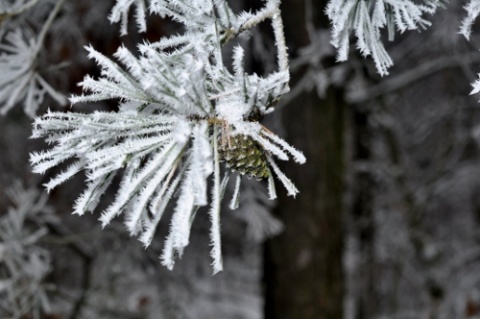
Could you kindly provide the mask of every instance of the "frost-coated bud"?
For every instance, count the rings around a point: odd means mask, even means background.
[[[264,149],[254,140],[248,136],[239,134],[239,135],[230,136],[226,138],[224,138],[220,144],[219,152],[221,160],[225,161],[227,166],[232,170],[238,172],[242,175],[246,175],[249,177],[253,177],[260,180],[268,177],[270,173]]]

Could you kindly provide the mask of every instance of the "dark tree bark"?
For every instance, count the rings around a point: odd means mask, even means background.
[[[359,269],[356,275],[360,275],[356,284],[363,293],[358,294],[359,299],[356,303],[355,319],[363,319],[374,318],[376,314],[378,297],[375,290],[375,274],[378,270],[375,263],[375,231],[373,199],[373,186],[374,180],[372,173],[369,169],[355,171],[353,175],[351,216],[353,232],[358,245],[358,252],[363,257],[360,262]],[[368,163],[372,160],[371,147],[373,133],[369,124],[369,120],[371,115],[369,109],[357,107],[353,112],[353,147],[354,149],[353,160],[362,163]]]
[[[300,191],[296,199],[281,194],[275,214],[284,222],[286,227],[283,233],[266,243],[264,276],[265,290],[265,319],[338,319],[343,317],[344,277],[342,260],[344,248],[344,211],[346,108],[342,88],[329,88],[325,98],[320,99],[315,92],[302,94],[283,110],[283,125],[288,135],[286,139],[305,153],[308,162],[304,165],[288,165],[283,168],[286,173],[295,183]],[[295,57],[295,50],[309,43],[305,29],[304,1],[289,0],[282,2],[286,32],[292,32],[286,35],[291,55]],[[326,24],[323,14],[324,2],[312,1],[314,21]],[[292,75],[292,87],[301,75],[301,71]]]

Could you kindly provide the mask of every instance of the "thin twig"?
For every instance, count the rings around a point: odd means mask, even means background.
[[[36,5],[40,0],[31,0],[31,1],[13,10],[5,12],[2,14],[0,14],[0,21],[4,18],[13,17],[21,14],[28,10],[32,7]]]
[[[95,253],[92,248],[83,242],[78,240],[79,241],[73,241],[68,243],[68,247],[70,248],[80,256],[82,257],[83,261],[83,268],[82,289],[80,297],[77,299],[69,316],[69,319],[74,319],[78,318],[85,303],[87,299],[87,295],[92,283],[91,281],[93,268],[93,262],[95,258]],[[63,226],[61,227],[54,223],[48,223],[47,225],[51,232],[58,235],[62,237],[72,236],[71,232]]]
[[[36,47],[33,55],[35,58],[38,54],[45,39],[46,35],[52,24],[56,16],[59,12],[63,5],[65,1],[66,0],[58,0],[57,4],[55,6],[51,12],[47,20],[43,26],[39,34],[37,41]]]
[[[464,65],[466,61],[478,63],[480,60],[479,54],[475,52],[459,56],[447,57],[442,57],[434,60],[430,60],[397,76],[389,78],[372,87],[352,92],[347,97],[348,102],[353,103],[364,103],[386,94],[396,91],[413,83],[414,82],[440,71],[449,68],[458,67]]]

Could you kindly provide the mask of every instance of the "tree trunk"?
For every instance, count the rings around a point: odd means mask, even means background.
[[[352,232],[357,244],[358,255],[363,256],[358,263],[356,271],[353,274],[353,278],[357,291],[355,291],[356,302],[355,319],[365,319],[374,318],[377,313],[377,307],[378,297],[376,291],[375,280],[375,276],[378,271],[375,261],[375,229],[373,199],[373,190],[374,178],[370,169],[360,169],[353,172],[352,203],[351,212]],[[369,109],[357,107],[353,112],[353,119],[352,123],[354,134],[352,145],[354,149],[353,160],[360,163],[366,164],[371,163],[372,157],[371,151],[372,145],[372,137],[373,133],[370,125],[369,125],[371,114]]]
[[[306,165],[294,165],[290,164],[282,168],[297,186],[300,192],[296,199],[281,193],[275,213],[284,223],[286,227],[283,233],[267,242],[265,248],[264,272],[265,294],[265,319],[339,319],[343,317],[344,278],[342,259],[344,250],[344,219],[345,149],[346,109],[342,90],[338,88],[330,88],[324,98],[320,99],[315,92],[305,93],[301,95],[285,108],[282,114],[284,127],[287,134],[286,139],[305,153],[307,160]],[[286,34],[291,53],[294,57],[296,49],[308,44],[305,26],[304,1],[289,0],[282,3],[282,9],[285,22],[285,29],[293,34]],[[313,16],[318,15],[316,21],[325,22],[323,15],[324,4],[312,1]],[[292,87],[300,75],[300,72],[292,75]]]

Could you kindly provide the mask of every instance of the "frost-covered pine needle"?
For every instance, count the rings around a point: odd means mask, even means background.
[[[442,4],[442,0],[423,0],[419,1],[405,0],[366,0],[362,1],[342,0],[330,0],[326,7],[325,11],[331,22],[331,44],[338,50],[337,61],[347,61],[349,52],[350,35],[354,33],[357,40],[356,45],[358,49],[364,57],[372,56],[378,73],[383,76],[388,74],[388,69],[393,65],[393,61],[387,52],[381,40],[381,30],[385,28],[388,30],[389,40],[393,40],[394,35],[396,30],[402,33],[408,30],[415,30],[424,29],[432,24],[425,17],[425,15],[434,13],[438,7]]]
[[[279,100],[288,90],[289,75],[278,0],[266,1],[264,8],[255,13],[234,14],[226,1],[197,0],[193,1],[171,1],[149,0],[150,12],[169,17],[185,25],[185,33],[138,46],[141,55],[135,55],[122,46],[114,55],[118,62],[87,46],[89,58],[94,59],[101,68],[100,78],[86,77],[80,84],[86,93],[71,97],[72,104],[111,99],[120,99],[120,111],[115,113],[97,112],[90,114],[49,112],[34,121],[33,137],[46,139],[52,146],[49,150],[30,154],[35,173],[41,173],[66,161],[75,161],[45,185],[49,190],[64,182],[81,170],[85,170],[87,187],[76,201],[75,212],[80,215],[95,208],[115,176],[122,176],[114,201],[100,214],[101,226],[106,226],[118,215],[125,214],[125,225],[131,235],[137,236],[146,247],[151,243],[157,226],[169,202],[176,201],[161,260],[163,265],[171,270],[189,242],[192,223],[198,208],[209,206],[212,267],[214,274],[222,270],[220,208],[230,169],[260,179],[267,179],[270,198],[275,198],[273,173],[278,177],[291,196],[298,191],[276,165],[272,158],[305,162],[303,154],[260,124],[257,119],[272,111],[274,102]],[[224,64],[222,46],[245,30],[245,25],[252,27],[266,19],[272,19],[278,50],[279,70],[264,78],[246,73],[243,67],[244,49],[238,46],[234,51],[233,74]],[[121,21],[125,27],[129,8],[135,3],[139,9],[138,17],[143,21],[145,0],[118,0],[111,14],[111,21]],[[231,207],[237,208],[241,179],[237,176],[235,197]],[[234,140],[238,141],[236,151],[231,147]],[[213,179],[212,188],[208,189],[208,179]],[[226,162],[227,170],[222,170],[221,161]]]
[[[480,0],[470,0],[470,1],[465,7],[466,12],[467,10],[467,15],[462,22],[462,24],[460,28],[460,34],[464,35],[467,40],[469,40],[472,31],[472,27],[476,19],[480,14]]]

